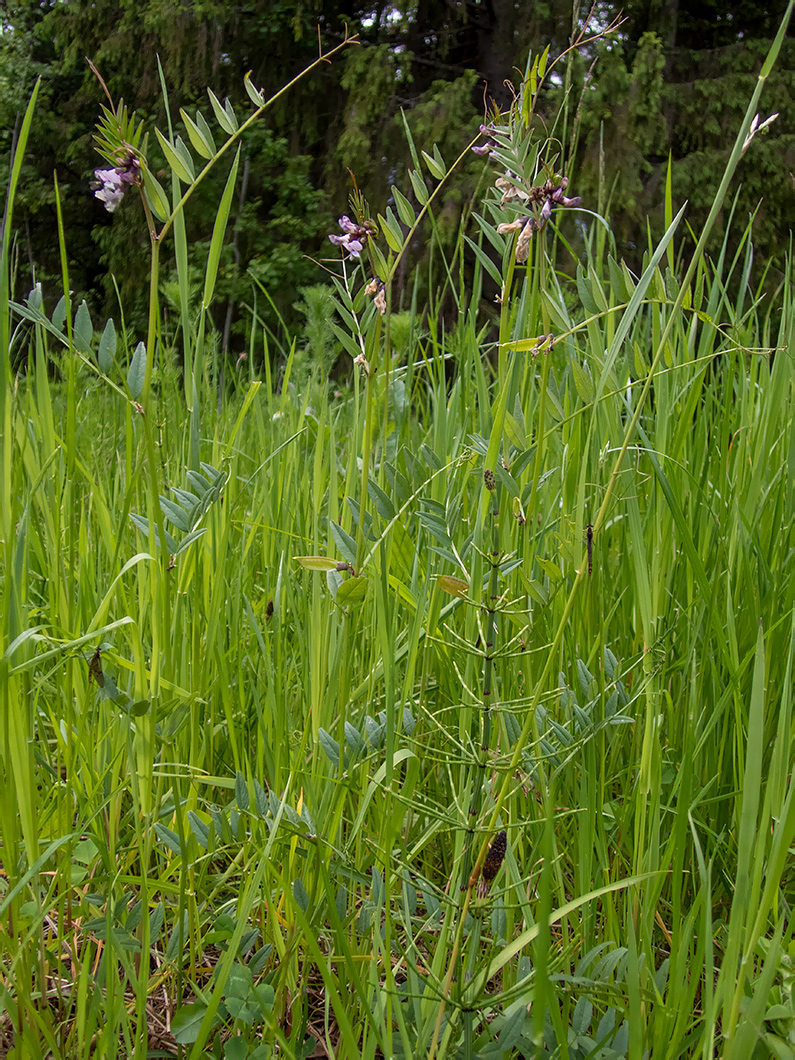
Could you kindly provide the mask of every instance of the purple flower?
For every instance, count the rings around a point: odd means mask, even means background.
[[[568,186],[568,178],[562,177],[559,184],[555,184],[551,178],[543,184],[536,185],[525,191],[518,178],[509,173],[508,176],[497,178],[495,185],[502,193],[501,206],[518,199],[524,204],[528,203],[540,208],[537,220],[527,215],[520,216],[509,222],[503,222],[497,226],[497,233],[502,234],[520,233],[516,249],[516,261],[522,263],[528,259],[530,239],[535,231],[539,231],[549,222],[554,207],[577,207],[582,202],[581,197],[567,197],[564,193]]]
[[[492,122],[488,125],[480,124],[480,134],[486,138],[486,144],[473,146],[471,149],[476,155],[482,156],[489,155],[493,157],[492,151],[500,146],[499,142],[495,139],[496,128]]]
[[[328,238],[335,245],[342,247],[350,257],[358,258],[367,242],[370,235],[374,233],[375,227],[371,222],[365,221],[363,225],[359,225],[352,221],[347,215],[343,215],[338,221],[339,227],[343,230],[343,235],[330,234]]]
[[[574,207],[579,206],[582,200],[580,196],[569,198],[562,194],[568,186],[568,178],[563,177],[560,184],[552,192],[547,201],[566,207]]]
[[[129,186],[140,183],[140,162],[131,149],[117,168],[95,169],[94,174],[95,180],[92,185],[96,197],[104,204],[109,213],[115,212]]]
[[[102,170],[97,168],[94,172],[96,180],[95,189],[95,196],[104,203],[106,209],[112,213],[116,210],[123,197],[126,188],[115,169]]]

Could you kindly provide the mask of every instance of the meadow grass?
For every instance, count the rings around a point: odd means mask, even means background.
[[[556,270],[552,227],[535,235],[526,264],[516,262],[517,235],[496,232],[504,207],[494,189],[446,257],[434,238],[434,201],[450,170],[440,155],[415,155],[415,170],[359,262],[335,263],[333,340],[357,363],[347,381],[331,384],[297,338],[277,349],[252,300],[247,357],[224,387],[207,320],[234,181],[234,161],[206,265],[192,261],[181,218],[197,174],[187,171],[171,129],[172,196],[145,182],[153,249],[151,330],[143,343],[65,302],[46,316],[39,290],[18,301],[9,294],[9,240],[3,244],[2,339],[2,817],[2,1046],[10,1056],[363,1057],[789,1057],[795,1055],[791,849],[795,824],[791,778],[795,573],[795,338],[791,284],[767,298],[751,289],[752,228],[729,254],[680,262],[681,222],[667,190],[667,230],[635,275],[613,255],[604,228],[593,223],[573,281]],[[545,179],[546,148],[528,134],[520,99],[496,151],[533,185]],[[182,302],[177,336],[160,325],[159,236],[172,233]],[[433,248],[429,287],[392,306],[394,275],[411,238]],[[747,138],[774,45],[715,199],[716,216]],[[212,109],[227,139],[213,164],[240,138],[236,118]],[[363,290],[372,270],[385,281],[383,317]],[[201,304],[190,304],[192,268],[206,277]]]

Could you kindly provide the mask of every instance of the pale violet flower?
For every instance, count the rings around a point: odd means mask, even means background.
[[[363,225],[356,224],[347,215],[343,215],[338,221],[339,227],[343,230],[343,235],[330,234],[328,238],[333,244],[342,247],[352,258],[358,258],[368,240],[369,236],[376,230],[370,221],[365,221]]]
[[[126,187],[115,169],[96,169],[94,173],[98,185],[95,191],[95,195],[105,206],[109,213],[115,212],[125,193]]]
[[[140,162],[131,149],[121,165],[114,168],[100,169],[95,169],[94,174],[95,180],[92,184],[95,196],[105,205],[106,210],[111,213],[115,212],[129,186],[140,183]]]

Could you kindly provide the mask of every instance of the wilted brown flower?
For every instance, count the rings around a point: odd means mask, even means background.
[[[518,239],[516,249],[515,255],[517,263],[525,263],[529,255],[529,251],[530,241],[535,230],[536,224],[532,217],[527,217],[525,221]]]
[[[511,222],[504,222],[499,224],[496,229],[499,234],[512,234],[521,230],[528,219],[527,217],[519,217]]]
[[[366,295],[374,298],[375,305],[381,315],[385,315],[386,309],[385,283],[376,276],[366,285],[365,290]]]
[[[495,182],[496,187],[503,192],[500,205],[504,205],[508,202],[518,199],[526,201],[530,198],[529,193],[513,182],[516,178],[510,179],[507,177],[498,177]]]

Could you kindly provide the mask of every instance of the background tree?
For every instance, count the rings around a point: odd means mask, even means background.
[[[270,113],[268,127],[249,139],[219,290],[229,301],[218,309],[217,324],[233,343],[246,324],[238,310],[251,291],[250,270],[289,321],[301,287],[320,278],[308,255],[324,256],[335,215],[345,211],[354,178],[375,211],[385,207],[395,180],[402,184],[407,158],[402,113],[421,148],[437,142],[446,158],[455,158],[478,128],[488,96],[504,106],[532,51],[549,46],[553,56],[566,48],[583,12],[557,0],[528,7],[503,0],[418,0],[344,6],[324,0],[237,3],[113,0],[13,0],[6,8],[0,98],[4,166],[10,154],[15,120],[37,75],[43,83],[17,216],[16,293],[25,293],[35,272],[49,298],[57,297],[60,276],[52,173],[56,173],[64,214],[71,282],[97,309],[115,310],[117,284],[129,323],[141,315],[146,233],[136,205],[126,205],[111,218],[87,189],[96,160],[91,133],[104,96],[84,57],[93,58],[117,101],[121,97],[152,123],[165,124],[157,60],[162,62],[173,120],[181,107],[206,106],[205,85],[244,111],[250,106],[241,82],[247,70],[266,93],[276,90],[316,57],[318,35],[332,41],[350,28],[362,40],[337,63],[292,90]],[[710,0],[693,4],[629,3],[619,34],[576,55],[565,81],[551,79],[540,112],[549,125],[560,111],[561,161],[588,206],[608,213],[620,253],[640,259],[648,224],[660,232],[663,177],[671,154],[675,200],[690,202],[689,222],[697,232],[733,134],[783,7],[781,0],[761,11],[744,2],[720,5]],[[744,166],[737,208],[741,222],[759,206],[754,236],[758,258],[769,259],[785,246],[793,220],[795,50],[788,39],[764,100],[765,114],[778,110],[781,115]],[[474,156],[440,202],[441,224],[452,233],[483,172]],[[188,215],[192,241],[209,238],[221,173],[203,186]],[[593,11],[593,26],[606,26],[616,10],[604,2]],[[148,150],[156,165],[157,145],[151,137]]]

